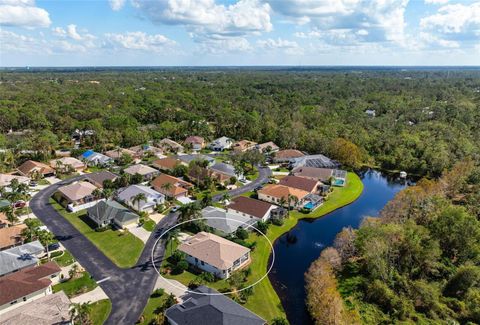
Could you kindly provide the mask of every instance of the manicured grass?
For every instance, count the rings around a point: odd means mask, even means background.
[[[53,207],[98,248],[113,262],[120,267],[125,268],[131,267],[135,265],[143,249],[144,245],[140,239],[128,232],[121,232],[117,230],[108,229],[108,230],[97,232],[90,226],[88,217],[86,215],[85,211],[81,211],[74,213],[69,213],[56,202],[52,199],[50,199],[50,203]]]
[[[301,218],[318,218],[354,201],[359,197],[363,190],[363,184],[358,176],[353,173],[348,173],[348,178],[347,185],[342,188],[334,188],[332,192],[325,203],[310,214],[304,214],[297,211],[292,211],[282,226],[270,225],[267,234],[268,239],[273,243],[279,237],[294,227]],[[244,306],[265,319],[269,321],[276,317],[286,317],[281,304],[280,300],[267,277],[255,286],[253,295],[249,297],[247,302]],[[268,242],[265,238],[251,232],[247,241],[251,242],[256,241],[257,245],[251,254],[252,262],[250,266],[252,273],[249,278],[247,284],[255,282],[265,274],[269,266],[268,262],[271,252],[271,248]],[[164,277],[176,279],[186,285],[196,276],[189,272],[185,272],[179,275],[167,275]],[[224,280],[213,283],[209,283],[206,285],[218,289],[229,287],[228,283]],[[170,248],[168,246],[167,255],[170,255]]]
[[[100,325],[104,323],[108,317],[111,311],[112,305],[109,299],[104,299],[91,304],[90,305],[91,308],[90,313],[90,318],[93,324],[96,325]]]
[[[41,179],[37,181],[37,184],[40,185],[50,185],[50,184],[47,180],[43,179]]]
[[[160,296],[155,296],[153,293],[150,297],[146,305],[142,314],[144,316],[144,320],[141,324],[147,325],[151,322],[155,315],[155,310],[163,305],[166,300],[169,294],[165,293],[164,294]]]
[[[95,281],[91,278],[89,272],[84,272],[80,277],[75,279],[66,281],[53,286],[53,291],[58,292],[63,290],[68,297],[73,297],[86,292],[93,290],[97,285]]]
[[[59,265],[59,266],[64,267],[69,265],[75,262],[75,260],[73,256],[66,250],[65,250],[61,256],[52,259]]]
[[[147,218],[143,224],[142,227],[146,230],[150,232],[151,232],[155,229],[156,223],[152,220],[148,218]]]

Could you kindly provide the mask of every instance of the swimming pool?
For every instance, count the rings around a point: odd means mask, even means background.
[[[305,206],[304,204],[304,208],[311,210],[312,210],[316,207],[315,206],[312,202],[308,202]]]
[[[343,186],[345,183],[346,182],[342,179],[337,179],[334,181],[334,185],[339,186]]]

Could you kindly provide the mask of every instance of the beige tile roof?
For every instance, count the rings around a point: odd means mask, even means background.
[[[294,196],[298,198],[298,199],[302,199],[310,193],[306,191],[282,185],[273,184],[269,184],[262,189],[258,190],[258,193],[274,197],[279,199],[283,197],[286,200],[288,200],[288,195]]]
[[[236,151],[243,151],[248,150],[254,148],[257,143],[252,141],[246,140],[241,140],[235,143],[234,142],[233,149]]]
[[[178,178],[165,174],[161,174],[155,178],[151,183],[152,187],[157,191],[163,194],[170,196],[176,196],[188,192],[187,189],[193,187],[194,185],[188,182],[182,180]],[[169,183],[173,185],[172,189],[166,191],[161,186],[167,183]]]
[[[52,168],[56,168],[57,166],[57,161],[60,161],[64,167],[66,165],[70,165],[74,168],[77,169],[84,168],[85,166],[85,164],[81,161],[75,158],[71,157],[61,157],[63,158],[55,159],[50,161],[50,165]]]
[[[278,150],[279,148],[274,142],[270,141],[265,143],[264,143],[257,146],[259,150],[263,151],[267,150],[267,148],[271,147],[271,150]]]
[[[285,149],[287,150],[282,150],[278,151],[275,155],[275,158],[280,159],[287,159],[303,157],[304,155],[301,151],[293,149]]]
[[[105,155],[113,159],[117,159],[121,157],[124,154],[130,155],[130,156],[134,157],[138,154],[136,152],[128,149],[122,148],[120,148],[120,150],[115,149],[111,150],[105,152]]]
[[[133,165],[125,169],[124,172],[131,175],[137,174],[137,173],[143,176],[146,175],[153,173],[158,173],[158,171],[152,167],[141,164],[135,164],[137,165]]]
[[[19,182],[20,183],[28,183],[30,179],[28,177],[22,176],[13,175],[7,174],[0,174],[0,187],[9,186],[10,184],[13,179],[17,179]]]
[[[204,138],[199,136],[190,136],[186,138],[184,142],[188,144],[202,144],[202,146],[205,142]]]
[[[235,261],[250,251],[250,249],[213,234],[204,232],[200,232],[190,238],[179,246],[177,249],[185,253],[209,264],[221,270],[224,270],[232,267]]]
[[[307,178],[289,175],[281,179],[278,184],[287,186],[313,193],[317,190],[320,184],[318,181]]]
[[[0,229],[0,249],[6,248],[22,243],[22,241],[21,234],[23,230],[27,228],[27,226],[23,224],[19,225],[17,225]]]
[[[33,160],[29,160],[27,161],[26,161],[18,167],[19,172],[23,175],[29,176],[27,175],[29,175],[35,171],[37,171],[42,175],[46,174],[50,174],[54,172],[54,169],[48,165],[43,163],[34,161]]]
[[[292,169],[292,174],[296,176],[319,180],[324,182],[329,180],[329,179],[332,175],[333,169],[325,168],[308,167],[304,166],[306,167],[298,167],[293,170]]]
[[[61,187],[59,190],[60,194],[61,193],[67,198],[71,201],[77,201],[87,196],[92,195],[93,191],[98,188],[96,186],[90,183],[85,181],[85,182],[82,181],[65,186]]]
[[[158,159],[152,162],[152,165],[160,169],[172,169],[174,168],[181,163],[178,159],[168,157],[166,158]]]

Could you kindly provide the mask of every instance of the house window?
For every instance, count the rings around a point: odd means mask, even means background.
[[[195,263],[198,263],[198,258],[195,258]]]
[[[23,301],[26,301],[28,299],[25,297],[23,297]]]
[[[201,265],[205,265],[204,261],[201,261]]]

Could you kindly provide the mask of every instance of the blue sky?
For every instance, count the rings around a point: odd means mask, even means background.
[[[206,65],[480,65],[480,1],[430,0],[174,0],[107,0],[103,1],[43,0],[0,0],[0,66],[114,66],[131,65],[135,66]]]

